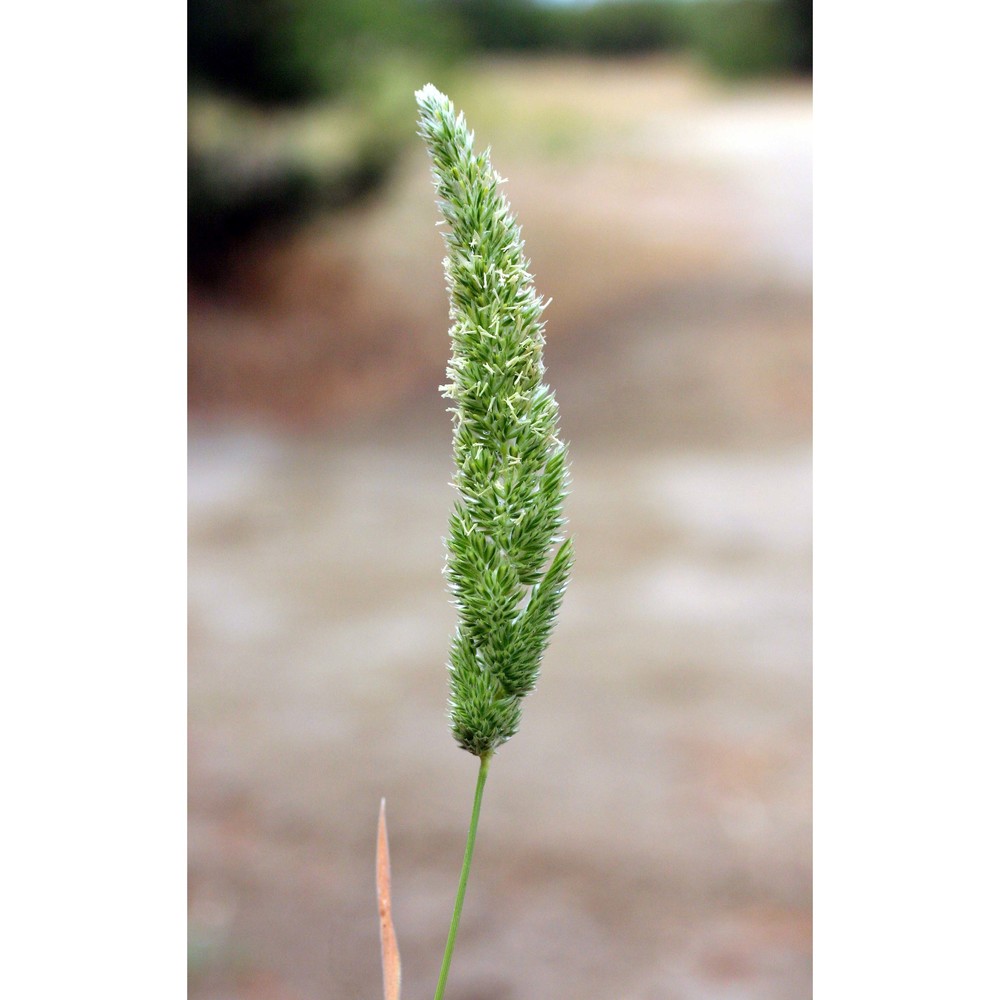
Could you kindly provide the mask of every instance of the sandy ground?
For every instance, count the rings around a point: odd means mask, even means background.
[[[468,80],[466,110],[482,136],[488,136],[522,222],[540,290],[550,295],[548,365],[571,449],[574,486],[567,508],[579,560],[537,692],[527,704],[522,732],[497,756],[487,785],[480,837],[448,994],[450,1000],[553,998],[652,1000],[804,1000],[810,990],[810,92],[800,85],[724,90],[675,65],[487,67]],[[432,996],[460,864],[477,763],[452,745],[445,720],[447,642],[453,622],[440,571],[450,494],[450,427],[437,391],[447,354],[445,308],[430,181],[418,149],[382,202],[312,229],[251,265],[230,299],[192,298],[192,425],[190,455],[190,825],[191,995],[193,1000],[371,998],[381,996],[373,862],[378,800],[387,798],[404,997]],[[513,117],[490,104],[501,92],[526,111]]]

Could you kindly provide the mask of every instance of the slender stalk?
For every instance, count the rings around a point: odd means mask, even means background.
[[[452,402],[456,500],[449,523],[447,576],[460,621],[451,642],[449,714],[453,736],[461,747],[481,760],[463,866],[435,998],[443,1000],[473,853],[483,790],[492,753],[519,730],[522,700],[535,688],[542,656],[549,642],[573,561],[572,541],[562,538],[562,509],[568,482],[565,445],[558,439],[558,410],[553,392],[543,383],[544,301],[534,289],[518,225],[486,153],[475,153],[472,131],[447,97],[429,83],[415,94],[419,109],[419,133],[427,143],[449,251],[444,266],[450,298],[452,354],[443,393]]]
[[[484,787],[492,754],[484,754],[481,758],[466,847],[453,914],[434,1000],[443,1000],[452,956],[463,905],[475,842]]]

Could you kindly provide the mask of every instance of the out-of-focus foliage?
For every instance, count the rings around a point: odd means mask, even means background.
[[[694,3],[677,0],[608,0],[591,4],[552,6],[524,0],[427,0],[427,11],[444,23],[459,26],[464,42],[473,49],[509,52],[553,52],[605,56],[660,52],[686,48],[694,51],[712,68],[728,75],[811,71],[812,45],[812,0],[700,0]]]
[[[679,47],[685,40],[682,15],[676,3],[653,0],[626,0],[577,6],[555,7],[523,0],[429,0],[427,8],[443,18],[460,26],[464,38],[471,47],[490,51],[575,53],[591,55],[611,55],[663,51]]]
[[[558,9],[552,12],[557,30],[556,44],[568,50],[595,55],[635,54],[674,50],[682,47],[686,41],[683,16],[676,4],[660,2],[656,0],[624,0],[617,3],[601,3],[579,9]]]
[[[813,0],[782,0],[781,6],[788,22],[792,40],[789,68],[798,73],[811,74],[813,62]]]
[[[550,25],[550,12],[545,7],[527,0],[427,0],[426,9],[429,17],[458,27],[463,44],[470,50],[501,51],[536,51],[552,48],[552,33]]]
[[[224,271],[228,255],[248,236],[295,223],[318,209],[344,206],[375,189],[388,174],[402,147],[412,140],[410,102],[414,88],[430,77],[448,83],[448,69],[464,55],[479,51],[607,57],[680,50],[693,51],[709,68],[728,76],[811,71],[812,0],[625,0],[558,7],[526,0],[189,0],[189,261],[192,274],[207,280]]]
[[[224,275],[230,253],[248,237],[293,226],[319,209],[346,206],[375,189],[385,177],[406,137],[388,108],[381,110],[374,103],[368,113],[342,102],[325,101],[300,109],[267,109],[203,92],[191,98],[189,110],[188,195],[189,233],[189,267],[193,276],[208,282]]]
[[[440,56],[458,45],[457,33],[447,22],[427,17],[423,3],[412,0],[196,0],[189,0],[189,73],[193,89],[207,89],[260,104],[290,104],[347,93],[361,95],[389,64],[412,61],[415,55]],[[407,106],[412,95],[406,94]]]
[[[801,0],[701,0],[686,6],[685,17],[690,48],[712,69],[726,77],[753,76],[811,69],[811,3],[809,7],[808,36],[808,68],[804,64],[804,33],[797,20],[803,7]]]
[[[193,276],[209,281],[225,272],[228,256],[249,236],[293,225],[317,209],[343,207],[372,190],[386,177],[402,146],[412,138],[411,102],[414,85],[443,70],[455,60],[459,30],[427,16],[422,3],[411,0],[189,0],[189,268]]]

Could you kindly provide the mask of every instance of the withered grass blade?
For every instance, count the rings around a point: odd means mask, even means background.
[[[385,798],[381,803],[378,827],[376,867],[376,880],[380,926],[384,993],[384,1000],[399,1000],[401,983],[401,966],[399,952],[391,914],[391,885],[390,860],[385,811]]]

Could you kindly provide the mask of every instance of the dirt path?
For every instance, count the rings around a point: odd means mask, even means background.
[[[549,368],[572,449],[574,489],[567,508],[579,558],[559,628],[518,737],[498,755],[487,789],[479,845],[449,992],[450,1000],[561,998],[643,1000],[801,1000],[810,995],[810,811],[809,94],[801,90],[722,92],[667,67],[641,66],[602,81],[564,65],[534,69],[535,115],[559,118],[586,87],[612,101],[619,86],[639,104],[608,133],[584,120],[556,152],[520,143],[518,161],[500,165],[521,215],[541,288],[551,295]],[[452,619],[440,571],[450,492],[450,429],[435,390],[443,357],[436,240],[428,269],[422,236],[389,256],[390,232],[434,224],[428,181],[408,176],[365,231],[354,267],[361,283],[384,282],[376,313],[413,298],[413,343],[392,356],[408,360],[377,406],[347,425],[288,431],[260,419],[193,424],[191,447],[191,860],[192,1000],[372,998],[380,995],[373,859],[378,802],[388,797],[397,928],[403,959],[404,997],[431,996],[452,902],[476,765],[452,746],[445,721],[445,662]],[[511,69],[498,65],[480,83],[483,95],[511,80]],[[341,253],[314,233],[311,253]]]

